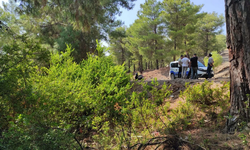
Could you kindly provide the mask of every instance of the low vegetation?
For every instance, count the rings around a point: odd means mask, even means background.
[[[219,84],[209,81],[186,84],[185,89],[171,90],[174,85],[158,82],[156,78],[150,82],[134,80],[130,71],[141,71],[149,69],[158,69],[165,66],[171,61],[176,60],[178,55],[197,53],[199,57],[207,54],[213,50],[214,68],[222,64],[222,57],[217,53],[226,48],[225,35],[221,35],[221,28],[224,23],[224,17],[215,13],[206,13],[200,12],[203,6],[181,0],[164,0],[160,2],[155,0],[148,0],[143,4],[138,12],[138,18],[129,28],[123,27],[121,21],[114,19],[121,13],[119,8],[132,9],[134,0],[96,0],[95,4],[92,0],[78,1],[66,0],[62,3],[56,0],[45,1],[27,0],[16,0],[4,5],[0,10],[0,145],[0,150],[32,150],[101,149],[178,149],[182,148],[197,149],[212,149],[249,148],[249,123],[248,118],[237,123],[239,127],[233,135],[225,134],[221,132],[226,125],[226,121],[235,119],[228,113],[229,107],[229,82],[223,82]],[[246,106],[242,110],[249,116],[249,98],[243,103],[239,103]],[[109,48],[101,46],[98,41],[110,39]],[[174,94],[182,90],[177,99]],[[208,58],[204,58],[205,66]],[[175,106],[173,102],[179,102]]]
[[[97,149],[140,149],[148,147],[171,147],[167,142],[177,140],[183,142],[192,146],[209,148],[211,146],[207,141],[199,143],[191,141],[193,135],[189,135],[190,140],[180,138],[184,132],[194,129],[212,128],[219,131],[224,125],[229,105],[229,83],[224,83],[219,87],[213,87],[213,83],[208,81],[195,85],[186,84],[186,90],[182,92],[180,96],[182,99],[176,107],[172,108],[169,101],[172,97],[171,85],[160,85],[155,78],[150,84],[143,81],[130,82],[131,76],[127,74],[124,66],[118,66],[113,63],[111,58],[104,56],[104,48],[98,45],[96,55],[89,55],[87,60],[82,61],[80,64],[76,64],[71,56],[72,49],[68,46],[65,53],[60,53],[51,54],[50,67],[37,66],[35,62],[40,61],[31,53],[25,53],[28,59],[23,61],[14,67],[12,64],[5,63],[6,69],[2,70],[0,83],[6,88],[1,90],[0,96],[1,108],[1,118],[0,129],[1,133],[0,142],[0,147],[4,149],[81,149],[89,147]],[[10,51],[19,47],[13,45],[3,48],[10,55],[1,55],[6,60],[13,59],[20,59],[15,55],[21,55]],[[238,136],[246,146],[248,135],[243,133]],[[39,48],[39,44],[31,44],[27,39],[27,44]],[[177,135],[172,137],[169,135]]]

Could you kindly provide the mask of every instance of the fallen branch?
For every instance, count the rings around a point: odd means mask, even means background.
[[[154,149],[157,150],[161,145],[165,144],[169,144],[165,146],[168,146],[170,148],[178,148],[179,146],[183,146],[183,143],[188,144],[189,147],[193,146],[198,147],[194,149],[199,149],[206,150],[205,148],[200,146],[201,145],[194,144],[190,142],[180,138],[176,136],[167,136],[165,137],[156,137],[149,140],[146,144],[140,143],[138,143],[128,148],[131,149],[132,149],[138,146],[137,150],[143,150],[148,146],[156,146],[156,145],[158,146]],[[162,140],[160,141],[153,142],[156,140]]]

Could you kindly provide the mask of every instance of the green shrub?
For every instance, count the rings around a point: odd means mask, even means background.
[[[5,74],[1,74],[1,83],[6,83],[8,89],[1,92],[1,110],[3,117],[0,118],[6,122],[1,122],[1,133],[5,135],[1,140],[1,145],[5,146],[9,143],[16,143],[11,147],[20,147],[20,144],[26,145],[27,149],[46,149],[58,149],[56,148],[51,148],[51,145],[65,145],[65,140],[56,140],[56,135],[64,132],[65,136],[60,138],[68,139],[66,135],[70,135],[75,132],[75,136],[71,136],[75,144],[76,142],[73,137],[80,139],[90,137],[92,133],[102,131],[102,127],[107,121],[114,125],[122,122],[126,122],[126,117],[121,112],[126,112],[130,98],[130,77],[126,73],[124,66],[118,66],[114,65],[109,57],[104,57],[102,47],[98,44],[98,56],[90,55],[88,59],[79,64],[74,63],[71,54],[72,50],[68,46],[65,53],[58,54],[52,54],[50,64],[50,68],[39,68],[32,65],[28,66],[27,63],[21,63],[17,66],[8,70]],[[12,139],[18,141],[13,141],[8,138],[12,136],[23,137],[28,137],[28,139]],[[52,136],[50,141],[46,140],[41,140],[44,136],[49,134]],[[6,96],[3,92],[8,90],[14,93]],[[24,76],[16,74],[21,71],[26,71]],[[22,122],[15,124],[18,120],[22,120]],[[114,106],[119,105],[119,110]],[[21,131],[15,133],[14,130]],[[7,84],[7,82],[12,83],[14,84]],[[69,147],[64,149],[70,149]],[[6,118],[11,118],[6,120]]]
[[[132,85],[130,81],[130,75],[127,75],[124,66],[115,65],[110,57],[103,56],[103,48],[99,45],[97,46],[98,56],[89,54],[88,59],[76,64],[71,56],[72,51],[68,45],[65,53],[61,53],[51,54],[50,67],[46,68],[37,67],[35,63],[29,59],[24,63],[21,63],[0,75],[0,82],[7,86],[7,90],[1,91],[0,99],[1,125],[0,149],[76,149],[89,146],[98,149],[119,149],[124,146],[128,147],[140,140],[132,138],[132,136],[142,136],[146,139],[152,134],[151,127],[157,127],[160,123],[164,125],[164,121],[160,117],[161,113],[166,113],[167,107],[163,108],[166,99],[171,93],[169,87],[164,84],[161,88],[156,80],[149,85],[145,82],[136,82],[142,87],[142,91],[131,91]],[[158,108],[162,108],[162,111],[157,111]],[[19,74],[21,70],[25,74]],[[9,92],[8,96],[3,92]],[[87,138],[89,142],[85,142]],[[22,50],[21,47],[18,51]]]
[[[186,90],[182,93],[181,92],[181,97],[186,99],[186,101],[191,103],[197,106],[203,110],[205,112],[207,112],[211,114],[218,113],[220,114],[226,111],[227,111],[228,108],[230,104],[229,101],[230,101],[229,86],[229,82],[222,82],[223,85],[221,87],[217,87],[213,88],[212,85],[214,84],[213,82],[209,82],[206,80],[202,83],[201,83],[191,86],[187,84],[186,86]]]
[[[170,122],[168,123],[169,125],[169,130],[172,131],[179,130],[183,130],[187,129],[188,126],[191,125],[193,119],[195,115],[195,109],[191,103],[187,102],[179,102],[178,106],[171,111],[169,117]]]

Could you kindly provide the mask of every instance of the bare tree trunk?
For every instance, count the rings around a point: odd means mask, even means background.
[[[122,48],[122,55],[121,53],[122,57],[122,65],[125,61],[125,55],[124,48]]]
[[[204,56],[207,56],[208,54],[208,41],[209,41],[208,37],[208,33],[207,32],[206,39],[206,49],[204,53]]]
[[[187,58],[191,59],[190,58],[189,52],[186,52]]]
[[[250,78],[250,45],[250,0],[225,0],[226,14],[227,39],[227,44],[229,52],[230,70],[230,101],[231,105],[229,113],[233,117],[229,117],[225,130],[227,132],[234,132],[237,128],[237,124],[242,121],[248,122],[249,118],[249,99],[246,94],[250,94],[249,86]]]
[[[156,61],[156,69],[159,69],[159,62],[157,58]]]
[[[176,39],[174,45],[174,50],[178,49],[177,48]],[[174,54],[173,59],[174,62],[176,60],[176,56]]]
[[[138,71],[140,71],[141,65],[141,63],[139,59],[138,66],[137,72]]]
[[[146,71],[147,69],[147,62],[146,60],[145,69]]]
[[[157,46],[158,42],[159,41],[155,40],[155,53],[157,56],[157,51],[158,47]],[[159,69],[159,62],[157,58],[156,61],[156,69]],[[157,25],[155,25],[154,28],[154,33],[157,34]]]
[[[133,64],[134,66],[134,73],[136,70],[135,63]]]
[[[187,43],[185,39],[184,44],[186,48],[186,52],[187,58],[191,59],[190,58],[190,56],[188,51],[187,50]]]
[[[140,68],[140,70],[139,70],[142,75],[143,69],[143,56],[141,54],[140,59],[141,64],[140,62],[141,65]]]

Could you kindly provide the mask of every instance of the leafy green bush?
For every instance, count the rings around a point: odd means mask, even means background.
[[[186,90],[182,93],[181,92],[181,97],[186,99],[186,101],[196,105],[200,108],[205,112],[207,112],[211,114],[218,113],[220,114],[225,112],[228,108],[230,103],[229,102],[230,98],[229,87],[229,82],[223,82],[223,86],[219,87],[214,87],[213,89],[212,85],[215,83],[211,82],[208,82],[206,79],[203,83],[197,84],[193,86],[191,86],[187,84],[186,86]]]
[[[191,103],[187,102],[179,102],[178,106],[171,111],[169,116],[170,120],[170,122],[168,122],[169,126],[169,130],[171,131],[187,129],[188,126],[191,125],[193,119],[195,114],[195,109]]]
[[[72,149],[89,146],[99,149],[119,149],[125,146],[129,147],[133,143],[138,142],[131,136],[138,136],[139,133],[146,139],[151,133],[150,126],[159,126],[159,123],[164,124],[160,117],[161,113],[156,108],[162,108],[164,114],[168,107],[163,107],[165,98],[171,94],[169,87],[164,84],[161,88],[157,81],[152,81],[151,86],[144,82],[137,82],[142,88],[142,90],[132,92],[132,85],[130,79],[130,75],[127,75],[124,66],[116,66],[110,57],[105,57],[103,54],[104,49],[99,45],[97,46],[98,56],[89,54],[88,59],[76,64],[71,56],[72,50],[68,46],[65,53],[60,53],[52,54],[49,68],[37,66],[32,59],[27,59],[26,63],[21,63],[1,74],[1,78],[0,82],[7,86],[6,89],[2,89],[0,97],[1,103],[0,110],[2,114],[0,123],[1,127],[0,147],[6,149]],[[25,74],[19,74],[21,70]],[[17,51],[22,51],[20,47]],[[6,91],[10,93],[5,95]],[[10,63],[13,63],[9,58]]]
[[[212,57],[214,61],[214,66],[212,67],[216,67],[222,64],[223,60],[222,56],[219,54],[217,53],[219,52],[213,51],[212,53]],[[206,57],[205,56],[204,61],[205,66],[207,66],[208,62],[208,58],[210,57]]]

